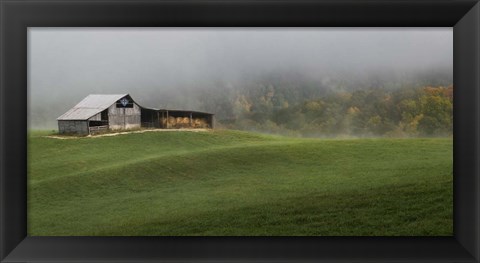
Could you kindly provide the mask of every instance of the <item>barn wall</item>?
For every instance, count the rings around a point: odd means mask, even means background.
[[[86,121],[72,120],[59,120],[58,123],[59,133],[62,134],[88,134],[88,122]]]
[[[112,130],[125,129],[140,128],[141,122],[141,111],[139,106],[135,103],[133,103],[133,108],[117,108],[115,103],[109,107],[108,112],[109,124],[109,128]],[[125,111],[125,116],[124,114]]]
[[[100,121],[101,119],[101,112],[97,114],[90,118],[89,119],[89,120],[96,121]]]

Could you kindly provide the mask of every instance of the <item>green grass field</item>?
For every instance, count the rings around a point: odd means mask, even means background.
[[[453,235],[452,156],[452,139],[305,139],[282,137],[235,131],[218,130],[206,132],[150,132],[97,138],[61,139],[46,138],[42,132],[30,132],[29,144],[28,233],[33,236],[80,236],[91,235],[114,236],[176,235],[293,236],[425,236]]]

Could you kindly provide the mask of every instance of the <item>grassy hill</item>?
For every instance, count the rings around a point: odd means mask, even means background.
[[[337,140],[288,138],[235,131],[210,131],[206,132],[150,132],[109,137],[69,139],[62,140],[44,137],[44,133],[32,132],[29,141],[28,235],[134,235],[334,235],[453,235],[452,218],[452,139],[357,139]]]

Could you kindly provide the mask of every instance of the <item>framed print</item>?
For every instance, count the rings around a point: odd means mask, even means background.
[[[453,145],[453,32],[451,28],[217,28],[213,27],[181,28],[50,28],[30,27],[28,31],[29,59],[28,232],[31,236],[453,236]]]
[[[100,261],[114,262],[173,261],[406,261],[479,262],[479,238],[478,117],[480,6],[476,1],[219,1],[26,1],[2,0],[1,5],[1,201],[0,258],[1,262]]]

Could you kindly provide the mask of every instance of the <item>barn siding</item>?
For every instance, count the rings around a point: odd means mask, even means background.
[[[89,119],[89,120],[94,121],[100,121],[101,119],[101,112],[97,114],[90,118]]]
[[[140,128],[141,122],[141,111],[139,106],[135,103],[133,103],[133,108],[117,108],[115,103],[108,108],[109,128],[113,130],[124,129]],[[125,110],[125,116],[123,115]]]
[[[59,133],[62,134],[88,134],[88,123],[87,121],[79,120],[59,120],[58,123],[59,129]]]

